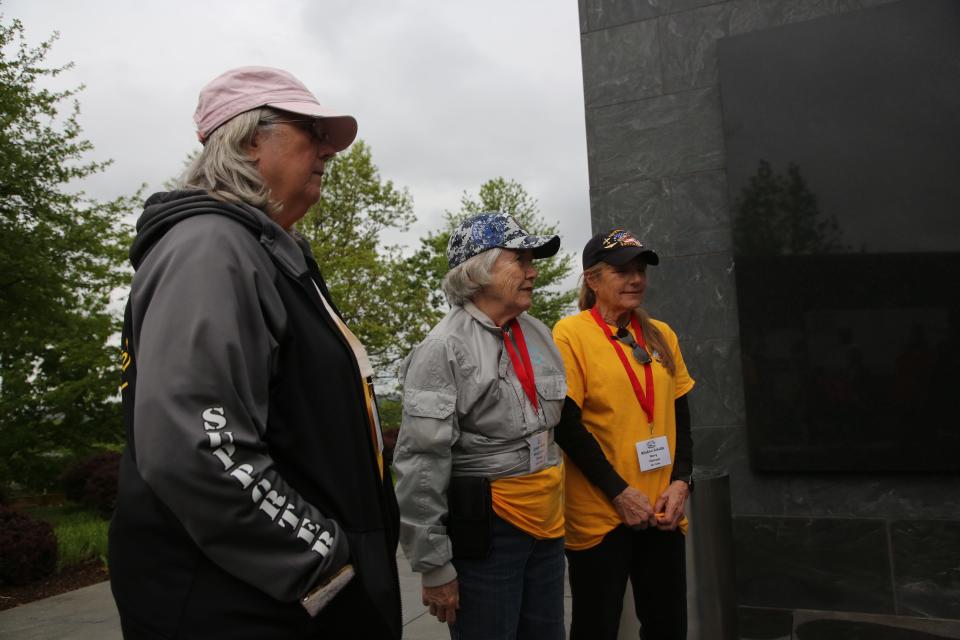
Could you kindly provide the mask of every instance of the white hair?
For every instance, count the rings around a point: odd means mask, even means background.
[[[450,306],[462,306],[466,302],[472,299],[477,293],[491,282],[493,266],[503,250],[499,248],[493,248],[468,259],[448,272],[444,278],[441,285]]]
[[[280,212],[281,205],[271,199],[269,189],[248,152],[258,131],[265,129],[271,130],[276,121],[281,119],[282,115],[268,108],[259,108],[239,114],[216,129],[210,134],[201,152],[185,171],[180,181],[182,188],[203,190],[216,199],[236,203],[246,203],[273,216]]]

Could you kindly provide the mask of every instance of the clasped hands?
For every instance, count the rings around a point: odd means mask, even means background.
[[[612,503],[623,523],[634,529],[645,529],[650,526],[666,531],[671,531],[676,529],[683,515],[685,502],[689,494],[689,487],[686,482],[678,480],[671,483],[652,506],[646,495],[632,487],[628,487],[613,499]]]

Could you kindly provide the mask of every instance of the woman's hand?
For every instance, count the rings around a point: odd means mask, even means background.
[[[454,623],[456,619],[456,611],[459,607],[459,580],[455,579],[448,583],[434,587],[422,587],[422,601],[424,605],[429,607],[429,613],[437,617],[440,622]]]
[[[666,490],[656,501],[654,509],[657,514],[664,514],[656,517],[655,525],[659,529],[667,531],[675,530],[684,512],[685,501],[689,495],[689,485],[681,480],[676,480],[670,484]]]
[[[619,516],[624,523],[631,528],[646,529],[649,524],[656,524],[654,512],[646,495],[634,488],[629,486],[614,498],[612,502]]]

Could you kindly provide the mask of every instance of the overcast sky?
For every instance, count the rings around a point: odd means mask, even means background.
[[[370,0],[195,1],[135,2],[116,0],[6,0],[0,6],[5,19],[21,18],[34,45],[59,30],[60,37],[47,61],[52,63],[75,62],[75,68],[63,76],[64,86],[87,85],[80,97],[84,135],[95,145],[97,159],[113,158],[114,164],[105,173],[88,179],[82,187],[91,195],[104,199],[131,193],[144,181],[152,191],[179,171],[187,154],[197,146],[192,118],[199,88],[222,71],[238,65],[280,66],[298,76],[324,103],[357,116],[360,136],[369,144],[383,177],[410,189],[418,221],[408,234],[384,240],[412,245],[427,230],[438,226],[444,209],[457,209],[462,191],[474,193],[485,180],[498,176],[519,180],[538,201],[545,219],[558,222],[565,248],[578,254],[589,235],[589,202],[577,3],[573,0],[484,1]]]

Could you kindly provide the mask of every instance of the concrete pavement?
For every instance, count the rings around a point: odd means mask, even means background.
[[[108,582],[105,582],[0,612],[0,640],[121,640],[119,620]],[[419,575],[412,573],[406,559],[400,554],[398,558],[404,629],[403,637],[410,640],[447,640],[449,636],[446,626],[429,614],[421,602]],[[569,628],[570,599],[567,591],[565,602],[567,624]]]

